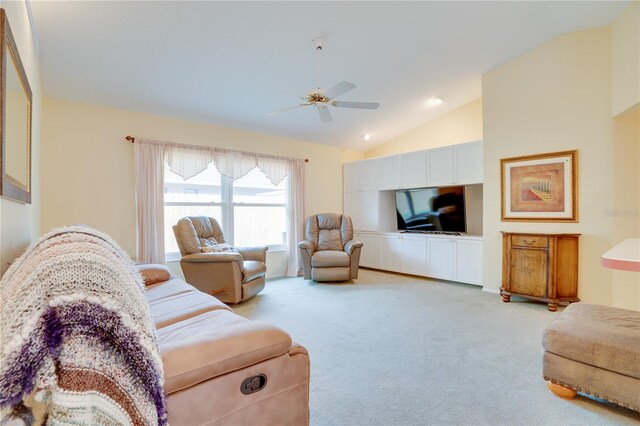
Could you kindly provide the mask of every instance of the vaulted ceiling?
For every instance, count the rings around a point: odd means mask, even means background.
[[[630,2],[594,1],[555,2],[537,1],[492,2],[181,2],[101,2],[97,1],[65,2],[31,1],[39,46],[44,89],[47,96],[218,124],[355,149],[367,149],[481,96],[480,78],[483,73],[560,34],[609,24]],[[303,95],[316,86],[316,70],[324,90],[345,79],[358,87],[340,98],[345,100],[381,102],[378,110],[332,109],[333,122],[323,124],[314,110],[305,107],[271,117],[268,112],[300,102],[293,94]],[[318,62],[310,41],[319,36],[327,40]],[[433,96],[444,97],[444,104],[432,107],[426,102]],[[359,137],[365,132],[375,134],[368,142]]]

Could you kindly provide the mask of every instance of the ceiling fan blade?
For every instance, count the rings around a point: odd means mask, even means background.
[[[356,88],[356,85],[352,83],[346,81],[342,81],[335,86],[327,90],[325,94],[328,98],[332,99],[342,95]]]
[[[362,102],[340,101],[331,101],[331,105],[335,107],[355,108],[362,109],[377,109],[380,104],[376,102]]]
[[[273,116],[287,111],[295,109],[301,107],[310,105],[312,104],[300,104],[298,105],[292,106],[281,109],[268,113],[269,116]]]
[[[332,121],[332,117],[330,112],[327,106],[323,105],[324,106],[318,106],[316,105],[318,113],[322,122],[326,123]]]

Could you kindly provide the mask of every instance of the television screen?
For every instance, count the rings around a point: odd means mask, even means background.
[[[455,187],[425,188],[402,190],[396,191],[396,205],[398,230],[422,232],[466,232],[464,186]]]

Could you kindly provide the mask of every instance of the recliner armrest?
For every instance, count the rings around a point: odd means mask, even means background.
[[[236,249],[240,253],[244,260],[253,261],[266,262],[266,252],[268,251],[268,247],[264,246],[257,246],[255,247],[236,247]]]
[[[351,240],[346,243],[344,247],[344,251],[351,255],[356,248],[360,248],[363,247],[363,243],[355,240]]]
[[[210,253],[195,253],[183,256],[181,259],[182,262],[196,263],[217,262],[242,262],[243,258],[240,253],[230,252],[212,252]]]
[[[309,255],[310,256],[314,255],[313,254],[316,250],[316,245],[311,241],[305,240],[300,242],[299,241],[298,247],[307,251]]]

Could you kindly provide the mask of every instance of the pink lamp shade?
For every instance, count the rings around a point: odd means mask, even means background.
[[[627,239],[621,242],[602,255],[601,260],[601,265],[607,268],[620,270],[640,272],[640,238],[634,238],[630,239]]]

